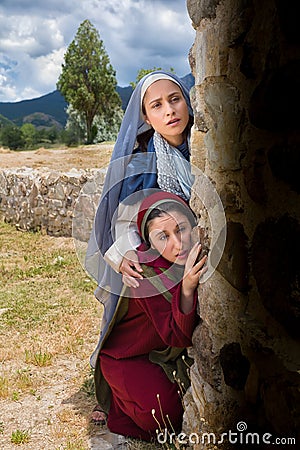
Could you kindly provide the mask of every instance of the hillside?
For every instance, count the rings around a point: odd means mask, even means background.
[[[50,116],[64,127],[67,118],[66,111],[67,104],[63,96],[57,90],[53,92],[37,98],[18,102],[0,102],[0,114],[18,125],[22,125],[24,117],[37,113],[42,113]]]
[[[0,113],[0,129],[3,125],[4,127],[6,126],[13,125],[13,123],[8,119],[2,115]]]
[[[49,127],[58,122],[58,127],[64,127],[66,123],[67,117],[66,111],[67,103],[58,90],[56,90],[48,94],[42,96],[38,98],[16,102],[0,102],[0,116],[2,116],[2,122],[7,119],[20,126],[24,123],[31,123],[36,124],[31,120],[36,120],[37,116],[36,113],[40,113],[39,119],[40,123],[42,118],[43,127]],[[125,110],[132,92],[132,86],[122,87],[117,86],[116,89],[120,96],[122,101],[122,108]],[[190,88],[194,85],[194,78],[191,73],[180,79]]]

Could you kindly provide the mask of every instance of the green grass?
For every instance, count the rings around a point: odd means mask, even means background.
[[[52,357],[51,353],[44,351],[40,350],[36,352],[25,350],[25,361],[26,363],[30,363],[40,367],[51,365]]]
[[[68,308],[72,308],[72,314],[78,313],[81,308],[90,307],[93,294],[94,284],[90,281],[80,265],[71,242],[68,248],[56,249],[55,245],[51,248],[50,244],[55,243],[55,238],[38,234],[19,232],[9,225],[0,222],[0,306],[2,310],[0,326],[0,333],[7,332],[7,327],[12,328],[17,327],[19,331],[26,331],[34,326],[50,326],[55,316],[60,314]],[[79,300],[74,302],[75,297]]]
[[[55,363],[55,359],[58,355],[77,354],[83,354],[87,361],[86,348],[97,335],[99,322],[99,308],[93,294],[95,285],[88,277],[78,261],[72,239],[56,238],[38,233],[26,233],[18,231],[10,225],[0,222],[0,340],[6,343],[5,348],[0,348],[0,360],[13,359],[22,363],[19,368],[20,372],[13,372],[12,376],[3,372],[0,378],[0,397],[4,398],[12,395],[12,383],[19,383],[25,388],[24,380],[28,366],[46,367]],[[32,380],[28,384],[28,388],[35,389]],[[23,384],[20,379],[22,374]]]
[[[11,437],[11,442],[14,444],[18,445],[23,444],[28,442],[30,438],[29,433],[29,432],[25,430],[21,430],[17,429],[18,430],[13,431]]]

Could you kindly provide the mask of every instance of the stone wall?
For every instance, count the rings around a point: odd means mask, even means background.
[[[195,120],[192,143],[192,163],[204,172],[213,182],[224,204],[227,222],[227,239],[224,254],[215,274],[205,283],[200,300],[201,323],[195,332],[194,341],[196,363],[192,370],[192,393],[186,398],[187,408],[185,419],[186,431],[208,430],[214,432],[231,430],[237,432],[237,423],[243,421],[249,432],[267,432],[280,437],[297,437],[299,446],[299,424],[300,312],[300,185],[299,181],[300,143],[299,101],[300,97],[300,36],[295,1],[271,0],[187,0],[187,7],[196,32],[194,45],[190,53],[190,62],[195,80],[195,88],[192,94]],[[194,210],[199,216],[202,206],[195,195],[192,201]],[[241,449],[243,445],[233,447]]]
[[[51,235],[58,236],[72,236],[72,226],[74,215],[80,220],[80,227],[76,232],[76,237],[86,241],[89,235],[102,188],[105,172],[102,168],[86,171],[73,169],[68,172],[59,172],[46,169],[36,170],[28,168],[21,169],[4,169],[0,171],[0,219],[17,226],[20,230],[33,231],[41,230]]]

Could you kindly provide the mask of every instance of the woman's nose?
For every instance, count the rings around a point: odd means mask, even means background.
[[[181,236],[179,235],[174,234],[172,237],[173,246],[177,249],[180,250],[182,245],[181,238]]]
[[[171,116],[174,112],[174,110],[171,104],[169,103],[167,103],[166,108],[166,114],[167,116]]]

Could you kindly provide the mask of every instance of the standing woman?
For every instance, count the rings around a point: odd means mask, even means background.
[[[192,181],[193,181],[190,169],[190,132],[193,122],[193,112],[191,107],[188,89],[176,75],[162,71],[157,71],[143,77],[134,90],[127,107],[113,152],[106,176],[103,191],[96,215],[87,253],[86,264],[87,269],[101,285],[101,280],[104,274],[103,267],[99,267],[99,260],[95,255],[100,253],[100,260],[105,255],[106,262],[116,271],[134,277],[138,277],[137,273],[131,269],[132,264],[124,257],[127,252],[136,249],[140,242],[137,233],[136,227],[127,228],[127,239],[124,238],[124,228],[132,219],[128,211],[118,211],[119,203],[136,192],[150,188],[159,188],[176,194],[189,201]],[[134,268],[139,270],[139,265],[133,264]]]
[[[100,337],[97,349],[106,334],[113,316],[123,284],[137,288],[142,275],[142,269],[136,257],[136,249],[141,243],[136,224],[136,212],[138,208],[136,203],[135,194],[144,192],[148,189],[157,188],[173,193],[188,201],[193,180],[190,169],[190,132],[193,121],[193,116],[188,89],[176,75],[162,71],[155,71],[140,80],[133,92],[125,113],[107,172],[103,189],[86,255],[86,269],[96,280],[99,285],[94,295],[104,306]],[[95,367],[96,362],[92,356],[91,365]]]

